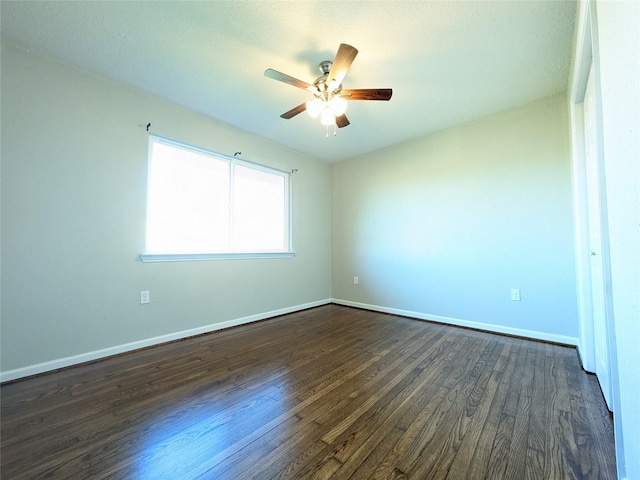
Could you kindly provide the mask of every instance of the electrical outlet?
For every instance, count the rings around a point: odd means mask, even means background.
[[[140,303],[142,304],[146,304],[150,303],[150,292],[148,291],[141,291],[140,294]]]
[[[511,289],[511,300],[514,301],[520,301],[521,299],[520,289]]]
[[[356,285],[359,284],[359,280],[358,276],[354,276],[353,278],[353,282],[355,286]]]

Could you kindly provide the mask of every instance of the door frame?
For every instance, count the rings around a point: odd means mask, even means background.
[[[586,169],[586,162],[583,103],[590,70],[593,63],[596,117],[595,121],[599,163],[603,162],[602,118],[599,70],[597,66],[593,31],[595,24],[591,2],[582,2],[584,13],[578,19],[575,58],[568,98],[571,127],[573,200],[578,298],[580,325],[578,349],[583,367],[587,372],[595,372],[595,341],[593,325],[591,279],[591,261],[590,256]],[[607,327],[607,342],[610,346],[614,339],[611,328],[612,324],[610,265],[608,242],[608,230],[606,221],[605,187],[602,183],[601,208],[602,251],[603,273],[605,280],[605,311]],[[604,168],[600,163],[601,178],[604,179]]]
[[[581,0],[578,4],[574,55],[568,95],[571,135],[573,203],[575,238],[575,252],[579,323],[578,353],[584,369],[589,372],[595,372],[596,362],[591,281],[591,267],[589,235],[583,102],[590,69],[593,64],[596,119],[596,135],[598,147],[598,157],[601,176],[601,212],[602,256],[605,297],[604,299],[606,334],[609,361],[610,405],[614,418],[614,431],[616,443],[616,455],[619,468],[624,465],[623,434],[618,415],[620,411],[619,387],[611,279],[611,271],[604,171],[602,112],[600,75],[598,51],[597,13],[595,0]]]
[[[584,145],[586,149],[585,156],[587,207],[590,258],[591,294],[593,329],[593,343],[595,355],[595,371],[608,408],[611,409],[611,369],[609,351],[610,341],[607,330],[608,322],[613,322],[613,317],[607,315],[606,302],[607,295],[611,297],[611,288],[607,289],[604,261],[608,258],[604,255],[607,237],[605,208],[606,204],[604,193],[606,193],[603,175],[604,168],[597,131],[596,121],[598,117],[596,109],[597,100],[595,89],[595,69],[592,61],[591,63],[583,106],[585,140]]]

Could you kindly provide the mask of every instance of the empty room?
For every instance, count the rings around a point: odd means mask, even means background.
[[[571,1],[1,1],[1,11],[0,472],[2,479],[605,479],[640,480],[640,300],[640,1]]]

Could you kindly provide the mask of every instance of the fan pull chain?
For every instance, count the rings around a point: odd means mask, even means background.
[[[326,134],[325,138],[329,139],[329,125],[326,125]],[[337,125],[338,124],[334,123],[334,131],[333,136],[337,136]]]

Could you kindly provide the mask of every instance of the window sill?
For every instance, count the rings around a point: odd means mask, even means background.
[[[139,254],[139,260],[144,263],[171,262],[208,261],[213,260],[248,259],[283,258],[290,258],[295,256],[295,252],[264,252],[260,253],[197,253],[175,254]]]

